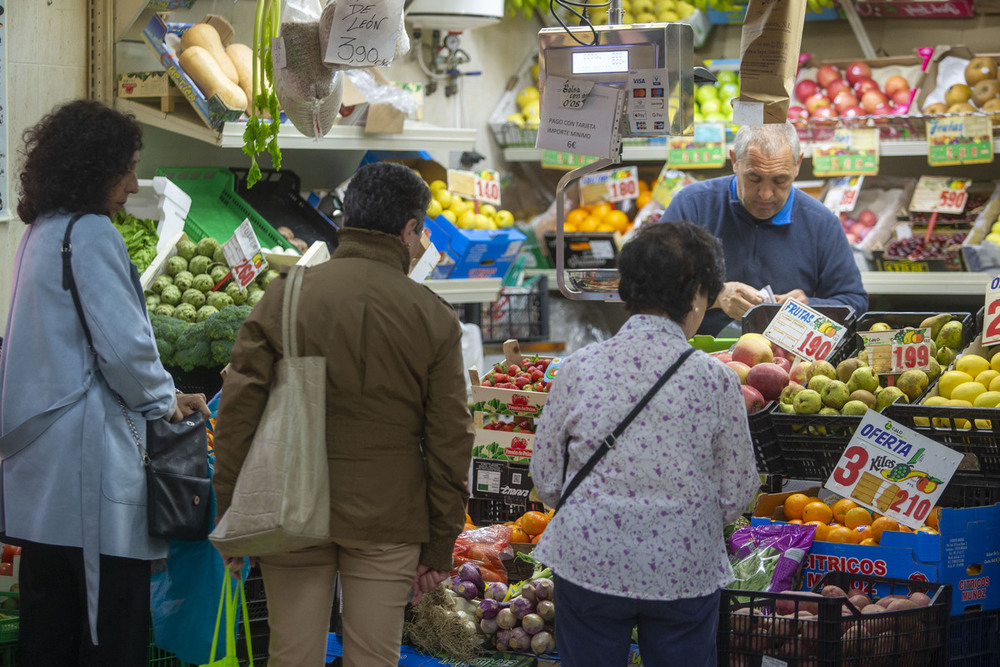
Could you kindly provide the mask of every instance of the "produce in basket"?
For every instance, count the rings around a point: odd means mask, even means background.
[[[113,214],[112,223],[124,239],[129,256],[140,274],[144,271],[155,258],[157,253],[156,248],[159,238],[157,232],[157,225],[155,221],[148,219],[140,219],[121,210]]]
[[[505,361],[496,364],[481,381],[481,386],[526,391],[531,391],[547,393],[551,389],[552,381],[545,381],[545,374],[552,360],[536,356],[522,359],[520,364],[509,364]]]
[[[506,583],[506,570],[501,561],[501,554],[507,552],[511,534],[511,528],[503,525],[495,525],[471,530],[464,530],[456,539],[453,554],[454,567],[451,576],[459,576],[464,564],[471,564],[476,566],[484,582],[495,582]],[[480,595],[483,591],[477,591]]]

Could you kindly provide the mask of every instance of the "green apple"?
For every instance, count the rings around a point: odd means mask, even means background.
[[[723,99],[735,97],[739,95],[739,86],[734,82],[727,82],[729,83],[724,83],[719,86],[719,98]]]
[[[717,81],[721,84],[730,83],[734,83],[734,84],[738,82],[738,76],[736,72],[731,70],[724,70],[717,73],[716,76]]]
[[[700,110],[704,115],[717,114],[722,111],[722,106],[718,99],[708,99],[700,103]]]
[[[705,84],[700,86],[696,89],[695,96],[699,103],[703,103],[708,100],[719,100],[719,91],[714,84]]]

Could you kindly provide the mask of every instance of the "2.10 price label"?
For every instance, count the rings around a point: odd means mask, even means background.
[[[869,410],[860,423],[825,486],[829,490],[883,515],[888,516],[911,528],[922,526],[963,458],[962,454],[937,443],[887,418],[883,414]]]
[[[813,361],[824,360],[836,349],[846,332],[847,328],[796,300],[789,298],[764,330],[763,335],[774,343],[790,351],[797,356]]]
[[[987,290],[985,298],[982,343],[984,347],[992,345],[1000,342],[1000,276],[992,278]]]

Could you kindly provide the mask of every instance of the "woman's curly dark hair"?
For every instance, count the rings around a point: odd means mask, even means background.
[[[107,215],[107,199],[111,189],[122,177],[129,173],[134,154],[142,148],[142,129],[133,117],[118,112],[99,102],[86,100],[77,100],[58,107],[24,133],[24,166],[20,176],[20,197],[17,207],[19,218],[28,225],[44,214],[60,210]]]
[[[721,244],[712,234],[694,223],[686,221],[666,221],[646,226],[623,248],[618,261],[620,276],[619,293],[630,313],[648,312],[663,313],[676,322],[682,322],[690,310],[695,296],[701,291],[711,306],[724,286],[725,264]]]

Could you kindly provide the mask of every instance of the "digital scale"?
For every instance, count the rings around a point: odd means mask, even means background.
[[[556,192],[556,278],[561,293],[572,300],[618,300],[618,271],[611,269],[565,271],[564,192],[574,180],[621,162],[621,137],[683,135],[694,133],[694,83],[715,81],[707,70],[693,67],[693,32],[691,26],[683,23],[620,24],[623,14],[619,0],[611,0],[608,14],[611,25],[546,28],[539,31],[539,91],[542,102],[537,147],[599,157],[596,162],[569,172],[560,179]]]

